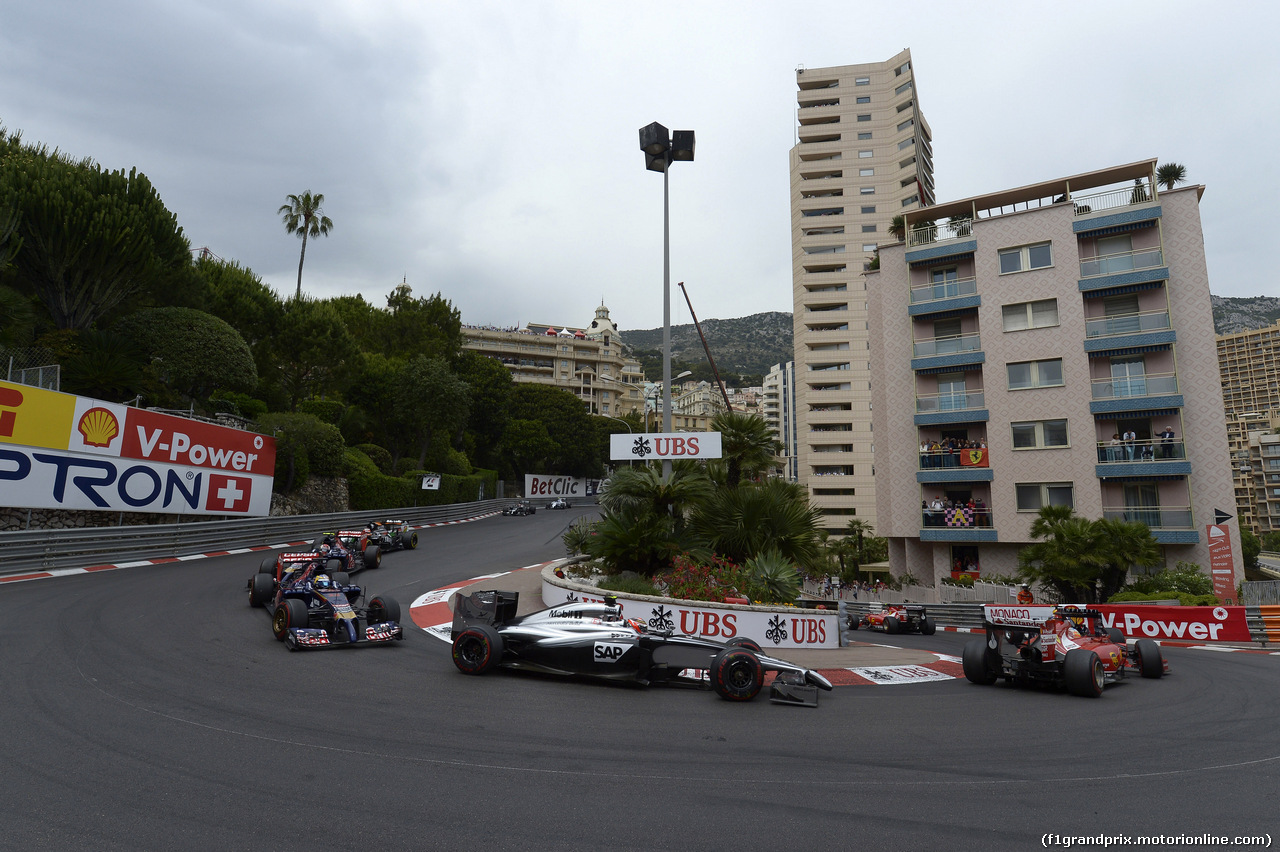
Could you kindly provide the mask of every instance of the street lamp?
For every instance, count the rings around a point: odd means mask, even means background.
[[[645,155],[647,170],[663,172],[664,178],[664,316],[663,341],[663,431],[668,434],[671,430],[671,402],[670,398],[671,370],[670,318],[669,203],[669,165],[676,161],[694,161],[695,133],[690,130],[669,132],[667,128],[659,123],[655,122],[640,129],[639,134],[640,147]],[[671,460],[663,459],[663,481],[670,479]]]

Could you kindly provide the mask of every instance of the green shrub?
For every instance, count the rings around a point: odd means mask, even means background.
[[[392,457],[389,451],[379,445],[368,443],[355,445],[355,448],[363,453],[370,459],[371,459],[381,473],[390,475],[392,471],[393,467]]]
[[[748,560],[743,567],[744,571],[750,579],[751,594],[750,598],[767,604],[776,603],[793,603],[800,593],[800,577],[795,564],[775,549],[770,549]]]
[[[341,419],[346,406],[340,402],[331,400],[304,400],[298,404],[297,409],[300,413],[311,414],[323,422],[337,426]]]
[[[290,493],[300,488],[311,474],[322,476],[339,476],[343,474],[345,446],[341,434],[336,427],[322,422],[312,415],[293,413],[269,413],[259,419],[258,423],[263,433],[276,435],[276,465],[274,490],[280,493]]]
[[[251,419],[258,419],[267,413],[269,409],[267,403],[261,400],[253,398],[246,394],[221,390],[212,392],[209,402],[209,407],[212,411],[227,413]]]
[[[1129,591],[1144,593],[1164,593],[1165,598],[1173,597],[1171,593],[1178,592],[1191,595],[1207,595],[1213,592],[1212,578],[1202,572],[1199,565],[1180,560],[1173,569],[1165,569],[1153,574],[1139,578],[1122,589],[1122,593]]]
[[[599,522],[594,522],[585,517],[580,517],[571,525],[562,536],[562,540],[566,548],[567,555],[572,556],[580,555],[587,552],[587,543],[592,536],[596,535],[596,527]]]
[[[598,584],[600,589],[628,594],[655,596],[660,596],[661,592],[647,579],[635,574],[629,574],[607,577]]]

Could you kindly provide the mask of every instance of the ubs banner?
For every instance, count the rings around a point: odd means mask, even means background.
[[[0,506],[193,514],[268,516],[275,463],[275,439],[268,436],[29,386],[0,382]]]
[[[615,433],[610,436],[610,460],[673,459],[705,459],[722,457],[721,432],[694,432],[693,433],[629,434]]]

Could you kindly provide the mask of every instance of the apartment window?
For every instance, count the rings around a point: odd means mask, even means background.
[[[874,155],[874,150],[858,150],[858,158],[872,158]]]
[[[874,176],[874,168],[863,168],[859,170],[859,176]]]
[[[911,64],[909,61],[896,69],[895,70],[895,76],[900,76],[907,71],[911,69]]]
[[[911,89],[913,85],[913,81],[908,81],[898,86],[895,90],[895,95],[899,95]]]
[[[876,207],[873,205],[866,206],[861,206],[861,214],[874,214],[876,211]]]
[[[860,187],[860,194],[865,195],[875,194],[875,187]]]
[[[1063,385],[1061,358],[1038,361],[1007,363],[1008,390],[1013,390],[1059,386]]]
[[[911,127],[914,125],[914,118],[910,118],[900,123],[897,127],[897,131],[902,131]]]
[[[857,138],[859,141],[863,141],[872,139],[872,132],[860,132],[857,134]]]
[[[902,200],[901,205],[903,208],[919,201],[919,194],[914,194]]]
[[[869,96],[860,96],[856,98],[856,104],[869,104],[871,99]]]
[[[906,139],[902,141],[898,144],[898,150],[902,150],[915,144],[915,140],[914,136]]]
[[[864,243],[862,247],[863,251],[869,253],[874,253],[877,249],[877,244],[873,243],[868,244]]]
[[[855,79],[855,85],[859,86],[866,85],[870,85],[870,77],[860,77]]]
[[[907,100],[898,106],[896,110],[897,113],[900,113],[912,107],[915,101],[911,100]]]
[[[875,233],[877,230],[877,225],[872,224],[870,225],[862,225],[861,228],[862,233]]]
[[[1073,484],[1069,482],[1058,482],[1054,483],[1020,483],[1015,485],[1016,497],[1016,508],[1018,512],[1037,512],[1045,506],[1064,506],[1073,508]]]
[[[855,118],[859,122],[867,122],[871,121],[871,114],[860,114]]]
[[[1014,449],[1023,449],[1065,447],[1069,446],[1066,419],[1056,420],[1017,422],[1011,424]]]
[[[1059,322],[1056,299],[1051,299],[1031,302],[1007,305],[1002,306],[1003,322],[1004,331],[1009,332],[1044,327],[1057,326]]]
[[[1052,266],[1051,243],[1046,242],[999,250],[1000,268],[1001,275]]]

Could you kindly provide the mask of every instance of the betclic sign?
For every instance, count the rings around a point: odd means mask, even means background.
[[[525,498],[560,497],[569,499],[585,497],[586,492],[586,479],[567,476],[525,474]]]
[[[268,516],[275,461],[275,439],[267,436],[97,400],[0,381],[0,506],[192,514]]]
[[[722,457],[721,432],[681,432],[677,433],[641,434],[627,434],[615,433],[610,436],[610,459],[615,461],[630,460],[683,460],[714,459]]]

